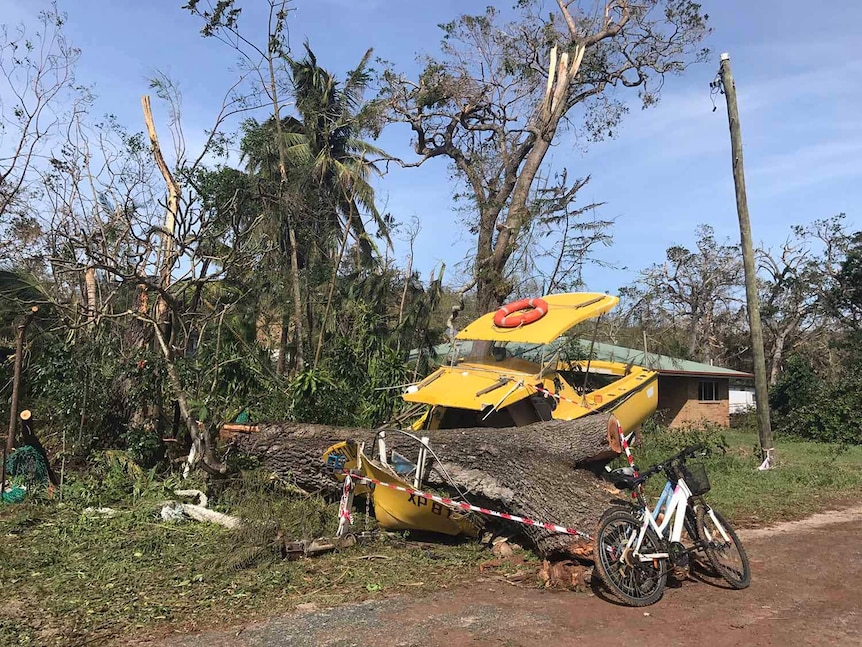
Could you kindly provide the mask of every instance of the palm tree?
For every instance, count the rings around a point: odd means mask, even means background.
[[[338,273],[351,233],[357,242],[361,259],[367,263],[373,258],[374,247],[361,216],[362,210],[372,219],[389,244],[386,222],[376,208],[373,188],[369,181],[372,173],[380,173],[369,156],[384,156],[383,152],[362,138],[368,111],[363,96],[370,79],[368,68],[371,50],[367,51],[356,68],[349,72],[344,82],[340,84],[333,75],[319,65],[316,57],[306,42],[306,56],[301,60],[287,58],[291,72],[297,117],[289,117],[282,120],[280,129],[286,148],[294,188],[290,210],[304,213],[303,227],[308,236],[303,245],[303,253],[313,255],[315,249],[326,255],[334,254],[334,263],[313,366],[318,364]],[[253,123],[246,128],[243,146],[249,172],[263,179],[275,176],[278,158],[274,124],[271,119],[262,126]]]
[[[344,223],[358,215],[358,207],[362,207],[382,232],[386,232],[386,225],[374,204],[374,191],[369,182],[372,173],[379,173],[377,167],[368,160],[369,156],[384,156],[382,151],[360,137],[364,130],[367,117],[363,96],[370,79],[367,67],[372,51],[367,51],[356,68],[348,73],[342,87],[331,73],[320,67],[310,47],[306,44],[307,57],[300,61],[289,59],[293,80],[296,108],[302,124],[302,130],[285,133],[292,162],[309,166],[312,178],[322,190],[323,194],[332,196],[336,212],[342,216]],[[360,217],[351,222],[356,236],[369,254],[372,249]]]

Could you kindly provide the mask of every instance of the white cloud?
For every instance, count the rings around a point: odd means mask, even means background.
[[[862,176],[862,139],[853,140],[834,140],[803,147],[790,152],[770,155],[750,166],[749,176],[759,195],[775,195],[835,179]]]

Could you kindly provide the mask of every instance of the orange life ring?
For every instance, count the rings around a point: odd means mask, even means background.
[[[515,328],[524,325],[530,324],[542,318],[548,311],[549,307],[546,301],[540,298],[534,298],[532,299],[522,299],[503,306],[496,312],[493,321],[495,326],[502,328]],[[520,311],[526,311],[517,314]]]

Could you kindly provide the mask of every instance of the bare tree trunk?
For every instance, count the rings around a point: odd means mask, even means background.
[[[690,359],[699,359],[696,354],[697,348],[697,323],[696,314],[692,313],[691,320],[689,323],[687,351]]]
[[[290,278],[292,287],[294,306],[296,348],[295,355],[295,368],[297,372],[302,371],[304,367],[302,307],[301,290],[298,262],[297,240],[290,207],[284,199],[288,184],[287,163],[288,155],[284,139],[280,113],[277,84],[273,59],[275,53],[273,49],[273,40],[271,36],[267,52],[267,60],[270,78],[270,97],[272,101],[279,157],[279,170],[281,182],[282,199],[284,212],[287,219],[290,250]]]
[[[175,261],[174,254],[174,236],[176,223],[179,213],[180,188],[165,160],[160,147],[158,137],[153,118],[149,95],[144,95],[141,100],[145,122],[150,139],[154,158],[163,177],[168,190],[168,198],[162,234],[159,264],[160,282],[160,287],[164,294],[171,285],[171,273]],[[163,328],[163,334],[167,334],[167,342],[170,343],[168,319],[168,305],[161,293],[157,299],[155,319]]]
[[[398,323],[399,329],[403,321],[406,299],[412,277],[413,253],[413,244],[415,238],[410,240],[410,252],[408,258],[408,263],[405,274],[405,281],[402,293],[399,308]],[[403,336],[399,331],[398,343],[397,341],[396,352],[400,354],[401,348],[401,343]],[[414,333],[415,335],[421,332],[417,329]],[[410,340],[412,341],[414,335],[411,335]]]
[[[7,454],[11,454],[15,447],[16,433],[18,418],[19,394],[25,341],[27,328],[34,315],[38,312],[38,307],[33,306],[22,322],[17,325],[16,347],[13,370],[12,392],[10,406],[10,419],[7,438],[6,439],[6,448]]]
[[[179,214],[179,204],[181,189],[163,156],[153,118],[149,95],[143,95],[141,100],[145,123],[151,143],[153,156],[165,182],[168,192],[168,197],[164,223],[162,229],[158,263],[159,267],[159,282],[160,292],[156,302],[155,313],[155,320],[165,344],[170,347],[172,339],[172,314],[166,296],[171,286],[172,270],[176,260],[174,239],[176,224]],[[161,429],[163,407],[160,399],[153,402],[151,422],[155,430]]]
[[[279,343],[279,355],[277,360],[276,371],[278,375],[284,375],[286,368],[286,362],[289,334],[289,317],[285,312],[281,319],[281,327]]]
[[[563,53],[557,63],[555,49],[552,54],[546,97],[535,113],[534,132],[536,136],[534,144],[525,158],[514,186],[505,222],[499,228],[499,234],[493,246],[493,251],[485,267],[478,268],[478,291],[480,311],[489,311],[501,305],[511,291],[504,279],[505,265],[517,247],[517,237],[529,220],[530,210],[527,205],[532,187],[563,116],[568,110],[570,88],[579,71],[586,48],[585,43],[577,43],[570,57],[568,52]],[[560,0],[560,8],[568,18],[568,11]],[[578,33],[571,27],[573,39]]]
[[[180,410],[180,414],[185,423],[190,435],[192,445],[184,477],[198,464],[202,465],[205,470],[211,474],[220,476],[228,473],[228,466],[216,458],[215,451],[215,444],[212,432],[201,426],[192,414],[187,395],[183,387],[175,366],[173,354],[164,337],[159,326],[154,324],[154,332],[165,359],[168,379]]]
[[[329,285],[327,299],[321,324],[314,358],[313,367],[317,368],[332,302],[339,267],[340,267],[349,237],[350,229],[354,215],[354,206],[351,200],[348,218],[345,227],[344,235],[342,239],[338,254],[334,264],[332,277]]]
[[[86,318],[87,326],[91,328],[95,325],[98,315],[98,293],[96,281],[96,271],[94,267],[89,267],[85,269],[84,275],[86,290],[86,308],[87,306]]]
[[[780,373],[782,360],[787,338],[790,332],[790,328],[785,328],[776,336],[771,355],[770,362],[769,385],[773,386],[776,382]]]

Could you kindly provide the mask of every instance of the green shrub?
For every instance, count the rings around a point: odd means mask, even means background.
[[[724,453],[727,446],[724,435],[724,428],[712,423],[672,429],[657,423],[650,419],[642,426],[642,444],[633,450],[638,466],[643,468],[665,459],[687,447],[702,444],[714,453]]]
[[[785,372],[773,388],[770,397],[770,402],[774,415],[773,426],[777,434],[823,442],[853,445],[862,443],[862,378],[848,370],[841,378],[826,379],[817,374],[806,359],[795,357],[789,360]]]

